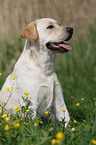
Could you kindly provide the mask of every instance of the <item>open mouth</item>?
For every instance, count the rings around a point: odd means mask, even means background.
[[[72,47],[68,44],[62,41],[63,42],[54,42],[56,43],[52,42],[48,42],[46,45],[48,49],[54,52],[61,53],[65,53],[72,49]]]

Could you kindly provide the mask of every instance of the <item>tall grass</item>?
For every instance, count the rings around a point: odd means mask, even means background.
[[[86,24],[90,23],[91,24],[95,27],[95,25],[94,23],[96,18],[95,13],[96,15],[96,0],[75,0],[77,1],[71,0],[31,0],[27,0],[27,3],[26,0],[11,0],[13,1],[7,0],[0,0],[0,39],[2,39],[2,35],[6,34],[7,35],[13,37],[15,31],[16,32],[20,32],[24,30],[26,26],[27,25],[34,20],[38,18],[46,17],[50,17],[55,19],[60,23],[64,25],[69,25],[74,26],[78,33],[83,32],[85,32]]]
[[[14,115],[7,115],[10,117],[10,121],[8,122],[4,119],[2,117],[3,114],[0,114],[0,144],[11,144],[16,145],[14,144],[26,145],[24,144],[33,145],[49,145],[53,139],[56,139],[56,135],[58,131],[62,131],[64,135],[63,140],[60,141],[59,145],[91,145],[92,143],[92,139],[96,139],[96,42],[95,44],[96,36],[96,29],[90,26],[89,26],[85,37],[81,37],[85,35],[75,35],[75,39],[72,39],[70,42],[72,46],[73,50],[66,54],[57,54],[56,68],[56,72],[57,74],[63,89],[63,93],[65,97],[65,101],[68,107],[69,112],[70,114],[71,120],[68,127],[65,130],[64,125],[64,121],[53,125],[52,120],[49,119],[48,124],[42,125],[40,125],[40,121],[41,119],[36,116],[35,120],[33,120],[27,115],[22,119],[20,114],[22,110],[21,109],[18,116],[18,113]],[[24,45],[24,42],[21,37],[16,39],[16,35],[15,38],[9,40],[8,38],[7,38],[0,42],[0,46],[1,51],[0,58],[0,71],[2,74],[0,77],[0,89],[3,84],[7,76],[12,70],[15,63],[23,49]],[[18,128],[14,127],[14,120],[16,124],[17,123],[19,122],[20,126]],[[11,128],[7,131],[5,127],[7,123]],[[38,124],[38,127],[34,126],[34,122]],[[74,123],[74,120],[78,121],[76,122],[78,123]],[[76,106],[77,103],[79,103],[79,106]],[[74,132],[72,129],[75,128]],[[81,99],[84,98],[84,100]]]
[[[4,41],[0,41],[0,70],[2,74],[2,78],[0,78],[0,89],[3,83],[4,83],[5,79],[10,72],[12,71],[13,67],[16,62],[17,58],[19,57],[21,52],[22,52],[24,46],[22,45],[24,45],[23,40],[19,37],[20,38],[15,37],[14,39],[9,39],[8,37],[4,39],[2,40]]]
[[[79,35],[76,40],[72,40],[72,43],[71,43],[73,50],[70,52],[61,56],[62,55],[57,56],[57,61],[56,70],[59,75],[58,77],[60,78],[61,82],[65,82],[67,83],[66,87],[64,84],[66,83],[62,83],[62,84],[66,91],[65,92],[67,96],[70,94],[70,88],[77,88],[72,90],[71,91],[71,95],[90,96],[95,96],[96,92],[95,85],[96,87],[96,42],[95,44],[96,34],[95,36],[96,30],[94,29],[91,28],[93,27],[89,27],[87,30],[86,36],[85,38]],[[69,85],[69,89],[68,91],[68,87]],[[62,65],[59,65],[60,64]],[[65,81],[62,81],[63,80]]]

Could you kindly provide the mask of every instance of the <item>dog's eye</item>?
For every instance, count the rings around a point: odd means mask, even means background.
[[[49,25],[47,28],[47,29],[51,29],[55,27],[53,25]]]

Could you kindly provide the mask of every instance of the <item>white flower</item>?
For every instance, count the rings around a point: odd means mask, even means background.
[[[75,128],[72,128],[72,131],[75,131]]]

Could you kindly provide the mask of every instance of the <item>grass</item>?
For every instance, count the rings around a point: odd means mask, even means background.
[[[23,107],[22,105],[21,109],[17,106],[14,108],[10,108],[10,113],[8,110],[7,114],[4,114],[4,110],[7,101],[2,103],[1,106],[2,106],[2,110],[0,110],[0,143],[1,145],[5,144],[14,145],[18,144],[19,145],[26,145],[24,144],[33,145],[43,145],[47,144],[47,145],[51,144],[68,145],[78,145],[76,144],[84,145],[89,144],[91,145],[92,139],[95,139],[96,137],[96,123],[95,118],[96,120],[95,112],[96,112],[95,108],[96,104],[96,98],[92,98],[92,100],[84,99],[80,100],[77,99],[79,103],[77,104],[77,103],[73,105],[74,110],[81,110],[86,116],[85,118],[81,118],[84,116],[78,116],[83,120],[75,119],[77,115],[76,111],[71,117],[71,120],[66,129],[64,125],[65,123],[64,119],[63,118],[62,122],[58,122],[54,125],[52,120],[51,117],[50,112],[46,111],[45,113],[48,118],[48,120],[47,124],[43,123],[45,121],[43,120],[37,116],[33,119],[32,118],[30,115],[30,111],[32,110],[28,110],[28,106]],[[23,98],[27,101],[28,96],[28,92],[26,95],[25,92]],[[11,92],[12,94],[13,89],[9,89],[5,90],[10,92],[9,99],[11,96]],[[15,108],[16,112],[16,114],[12,114],[12,112]],[[89,107],[90,105],[90,109]]]
[[[50,17],[57,20],[58,22],[59,23],[65,26],[71,26],[76,27],[74,28],[78,30],[77,31],[79,34],[82,30],[82,33],[84,33],[86,29],[86,24],[90,23],[91,24],[95,27],[95,23],[96,15],[95,17],[96,10],[95,5],[96,7],[96,0],[91,0],[93,1],[87,0],[83,0],[85,1],[76,0],[74,3],[74,0],[67,0],[69,1],[63,0],[28,0],[27,4],[26,1],[27,0],[17,0],[17,2],[14,0],[10,2],[10,0],[4,1],[0,0],[0,7],[1,5],[0,14],[0,37],[1,35],[0,39],[2,39],[2,36],[5,34],[12,37],[14,36],[14,31],[16,32],[20,31],[21,33],[29,23],[39,18]]]
[[[57,144],[62,145],[92,145],[92,139],[96,140],[96,41],[95,43],[96,37],[96,30],[89,26],[85,37],[80,36],[76,36],[71,42],[73,49],[72,51],[66,54],[57,54],[56,69],[57,74],[63,89],[63,93],[65,97],[65,101],[67,105],[70,114],[71,120],[67,128],[64,127],[64,120],[53,125],[52,121],[49,117],[50,114],[48,114],[48,124],[40,124],[41,118],[37,117],[33,120],[29,117],[30,112],[27,113],[26,110],[28,108],[22,108],[18,113],[18,110],[16,114],[8,113],[7,116],[10,117],[10,121],[6,122],[6,117],[2,119],[3,112],[1,112],[0,117],[0,144],[25,145],[49,145],[53,143],[52,140],[55,139],[55,145],[57,140],[56,134],[62,132],[64,135],[61,140],[59,140]],[[0,77],[0,89],[3,84],[6,77],[12,71],[14,63],[20,54],[24,45],[23,40],[20,38],[15,41],[14,39],[10,41],[7,39],[1,42],[1,52],[2,54],[0,58],[0,63],[1,63],[0,67],[2,75]],[[25,115],[22,119],[22,114],[23,112]],[[6,127],[7,123],[11,128]],[[13,125],[17,123],[17,127]],[[76,129],[73,132],[72,129],[74,128]],[[80,104],[76,106],[77,102]],[[4,110],[4,104],[2,104]],[[6,128],[9,130],[7,132]],[[76,123],[73,121],[76,120]],[[84,100],[81,99],[84,98]]]

